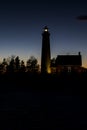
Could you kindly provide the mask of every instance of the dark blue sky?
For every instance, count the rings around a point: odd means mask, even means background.
[[[26,0],[3,0],[1,1],[0,2],[0,59],[1,61],[3,57],[8,57],[12,55],[19,55],[22,59],[26,60],[27,59],[32,55],[34,55],[40,62],[41,52],[42,37],[41,35],[44,26],[47,25],[51,34],[50,37],[51,53],[51,57],[55,57],[59,54],[77,54],[80,50],[82,55],[83,61],[83,66],[87,66],[87,21],[81,21],[76,19],[77,16],[82,15],[87,15],[87,0]]]

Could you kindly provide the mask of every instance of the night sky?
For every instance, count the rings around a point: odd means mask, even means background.
[[[50,34],[51,58],[55,57],[60,54],[76,54],[80,51],[82,55],[83,66],[87,67],[87,20],[83,20],[77,19],[78,16],[83,15],[87,15],[87,0],[26,0],[10,0],[12,1],[7,0],[3,0],[1,1],[0,2],[0,62],[4,57],[6,58],[11,56],[12,55],[18,56],[24,60],[29,59],[29,57],[33,55],[34,56],[38,59],[39,63],[40,63],[41,54],[42,38],[42,32],[45,25],[47,25],[49,29],[51,36]]]

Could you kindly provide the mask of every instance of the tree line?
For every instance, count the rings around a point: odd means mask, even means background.
[[[22,60],[20,60],[19,56],[11,56],[11,57],[6,59],[5,57],[0,64],[0,74],[7,73],[23,72],[35,73],[36,71],[38,73],[40,69],[40,65],[38,64],[38,60],[33,56],[32,56],[26,61],[26,65],[25,62]]]

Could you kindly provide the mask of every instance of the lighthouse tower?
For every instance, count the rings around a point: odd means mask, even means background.
[[[42,34],[42,46],[41,59],[41,73],[51,73],[50,62],[51,58],[50,49],[50,34],[48,30],[48,28],[49,27],[45,26]]]

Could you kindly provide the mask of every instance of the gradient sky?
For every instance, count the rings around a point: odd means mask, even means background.
[[[51,35],[50,36],[51,56],[51,57],[55,57],[60,54],[76,54],[80,51],[82,55],[82,58],[83,66],[87,67],[87,21],[85,20],[77,20],[76,17],[80,15],[87,15],[87,0],[4,0],[0,1],[0,60],[5,57],[6,58],[11,56],[12,55],[18,56],[24,60],[28,59],[32,55],[36,57],[39,61],[40,63],[41,54],[42,38],[41,34],[42,34],[43,28],[46,24],[48,27]]]

